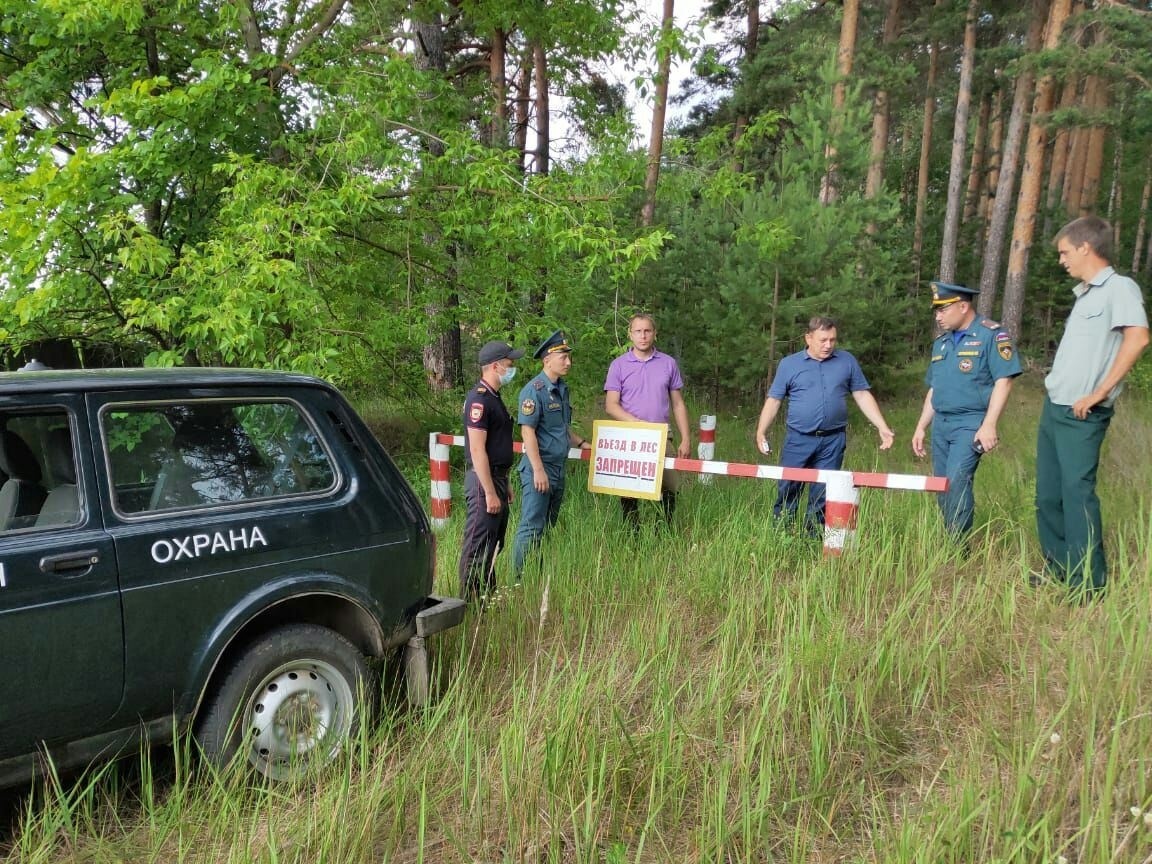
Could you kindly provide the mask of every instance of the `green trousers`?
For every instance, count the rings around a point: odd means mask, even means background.
[[[1112,407],[1095,407],[1084,420],[1075,419],[1070,406],[1055,405],[1046,396],[1038,429],[1036,468],[1036,505],[1038,537],[1049,573],[1076,590],[1105,588],[1107,576],[1100,505],[1096,490],[1096,479],[1101,447],[1113,414]]]

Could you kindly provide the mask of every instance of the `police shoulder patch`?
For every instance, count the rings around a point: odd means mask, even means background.
[[[990,319],[981,319],[981,325],[989,329],[993,330],[997,330],[1001,328],[1001,324],[997,322]]]
[[[1003,359],[1003,360],[1007,361],[1011,360],[1013,353],[1012,347],[1006,343],[1001,343],[998,348],[998,352]]]
[[[533,415],[536,407],[536,402],[531,399],[525,399],[521,402],[520,411],[524,416],[529,416]]]
[[[482,418],[484,411],[484,406],[479,403],[473,403],[470,407],[469,417],[472,423],[478,422]]]

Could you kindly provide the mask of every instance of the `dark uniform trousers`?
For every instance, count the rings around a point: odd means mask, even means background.
[[[514,574],[519,578],[530,553],[539,546],[540,539],[548,528],[556,524],[565,493],[566,479],[566,467],[564,463],[542,462],[549,480],[549,492],[539,493],[533,485],[533,471],[530,463],[526,458],[521,464],[521,515],[513,543]]]
[[[970,414],[950,415],[937,413],[933,419],[931,443],[934,475],[948,477],[948,491],[939,494],[938,501],[946,530],[955,537],[962,537],[970,531],[974,522],[975,503],[974,492],[974,476],[982,456],[973,447],[974,439],[983,419],[983,415]]]
[[[494,569],[494,560],[497,553],[503,546],[509,517],[508,496],[508,468],[491,468],[494,487],[501,501],[501,508],[496,514],[487,513],[484,491],[474,470],[470,469],[465,474],[465,496],[467,516],[463,537],[459,569],[460,597],[470,599],[479,594],[488,594],[494,591],[496,583]]]
[[[1036,471],[1036,502],[1038,533],[1047,568],[1055,577],[1077,590],[1101,590],[1106,586],[1107,573],[1100,504],[1096,489],[1096,478],[1101,447],[1115,409],[1109,406],[1095,406],[1083,420],[1076,419],[1070,406],[1055,404],[1045,397],[1038,432]]]

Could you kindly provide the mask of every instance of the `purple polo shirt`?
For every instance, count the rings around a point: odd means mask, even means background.
[[[647,360],[640,360],[630,348],[625,354],[618,357],[610,364],[604,388],[606,392],[614,391],[620,393],[621,408],[644,422],[665,423],[669,421],[670,391],[683,389],[683,381],[676,361],[668,355],[656,350]]]

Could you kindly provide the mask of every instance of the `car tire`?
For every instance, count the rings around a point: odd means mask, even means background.
[[[259,638],[244,650],[224,674],[221,685],[210,694],[196,725],[195,738],[208,759],[221,768],[236,762],[245,764],[272,781],[300,779],[334,760],[359,728],[364,718],[372,715],[376,696],[365,657],[345,637],[329,629],[308,623],[282,627]]]

